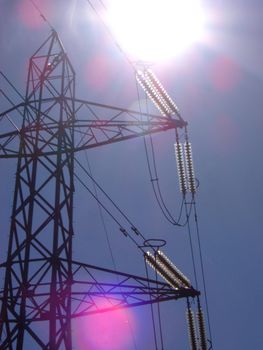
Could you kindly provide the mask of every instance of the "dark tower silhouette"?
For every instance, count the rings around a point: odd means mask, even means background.
[[[163,117],[140,114],[136,112],[75,99],[75,72],[65,52],[56,32],[52,30],[51,34],[30,59],[26,92],[23,101],[0,113],[1,118],[8,115],[15,115],[17,127],[0,135],[0,158],[17,158],[17,166],[9,238],[7,258],[0,266],[5,271],[4,286],[1,292],[0,348],[22,350],[33,344],[31,349],[72,349],[71,319],[101,311],[96,309],[96,297],[104,297],[108,302],[106,309],[111,310],[117,307],[130,307],[168,300],[199,295],[193,288],[173,288],[165,283],[97,267],[74,261],[72,256],[74,172],[74,156],[75,152],[157,132],[185,127],[186,123],[181,118]],[[108,285],[100,281],[100,274],[118,275],[119,283]],[[39,327],[40,321],[46,327]],[[76,302],[76,294],[81,302]],[[87,276],[83,282],[83,275]]]

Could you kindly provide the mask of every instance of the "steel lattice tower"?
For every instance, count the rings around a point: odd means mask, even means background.
[[[71,326],[71,319],[96,312],[96,297],[103,296],[108,300],[109,310],[117,306],[129,307],[190,296],[199,294],[192,288],[175,290],[165,283],[153,281],[141,277],[120,273],[74,261],[72,256],[74,172],[74,156],[75,152],[156,132],[184,127],[186,123],[181,118],[161,117],[150,115],[142,115],[136,112],[75,99],[75,73],[56,32],[52,31],[49,37],[30,59],[26,93],[24,100],[1,113],[0,118],[13,114],[21,120],[20,128],[0,134],[0,158],[17,158],[17,167],[10,228],[7,260],[0,265],[5,270],[4,287],[1,292],[0,349],[25,349],[28,342],[34,343],[34,349],[72,349]],[[118,285],[110,285],[100,282],[100,273],[117,274],[119,279]],[[83,295],[83,303],[76,307],[73,295]],[[48,331],[45,335],[39,329],[39,322],[45,324]],[[79,272],[86,273],[85,283],[79,279]],[[114,301],[110,298],[114,295]]]

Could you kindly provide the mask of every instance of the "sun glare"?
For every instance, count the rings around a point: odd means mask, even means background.
[[[106,16],[106,20],[112,31],[117,41],[126,53],[134,59],[148,61],[157,61],[174,56],[179,54],[193,43],[201,40],[204,34],[205,20],[204,12],[200,0],[162,0],[157,1],[153,0],[108,0]]]
[[[132,334],[136,334],[136,321],[133,312],[129,309],[122,308],[109,312],[104,312],[88,316],[75,324],[76,328],[75,327],[74,335],[77,347],[80,350],[103,350],[108,349],[121,350],[128,348],[132,345]],[[102,300],[96,302],[99,309],[107,308],[112,306],[109,302]]]

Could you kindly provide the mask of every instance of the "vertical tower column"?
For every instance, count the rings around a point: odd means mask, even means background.
[[[17,165],[15,191],[14,192],[7,259],[5,265],[6,270],[5,275],[3,299],[1,310],[1,349],[23,349],[34,340],[35,349],[72,349],[70,325],[72,269],[73,199],[74,185],[73,181],[74,159],[74,130],[70,128],[64,129],[64,123],[74,121],[75,74],[56,32],[53,31],[49,37],[30,59],[27,87],[23,117],[23,125],[20,135],[19,157]],[[40,327],[38,321],[46,322],[49,326]],[[44,329],[49,329],[48,335]],[[26,129],[30,126],[30,132]],[[47,155],[52,151],[53,155]]]

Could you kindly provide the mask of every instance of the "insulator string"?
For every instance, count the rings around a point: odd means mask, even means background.
[[[205,329],[205,324],[203,314],[200,304],[199,300],[198,302],[197,318],[198,324],[199,334],[200,350],[207,350],[207,341]]]
[[[189,191],[193,194],[196,192],[196,188],[194,171],[193,164],[192,156],[192,152],[191,143],[187,141],[186,141],[184,145],[185,160],[187,177],[188,183],[188,187]]]
[[[187,189],[186,179],[184,162],[183,153],[183,149],[182,144],[177,141],[176,142],[174,146],[175,146],[175,151],[177,166],[178,176],[179,182],[179,186],[180,190],[185,197]]]
[[[190,303],[188,297],[187,300],[187,309],[186,314],[188,326],[189,341],[190,341],[191,350],[198,350],[197,346],[197,342],[195,325],[194,314],[190,306]]]

